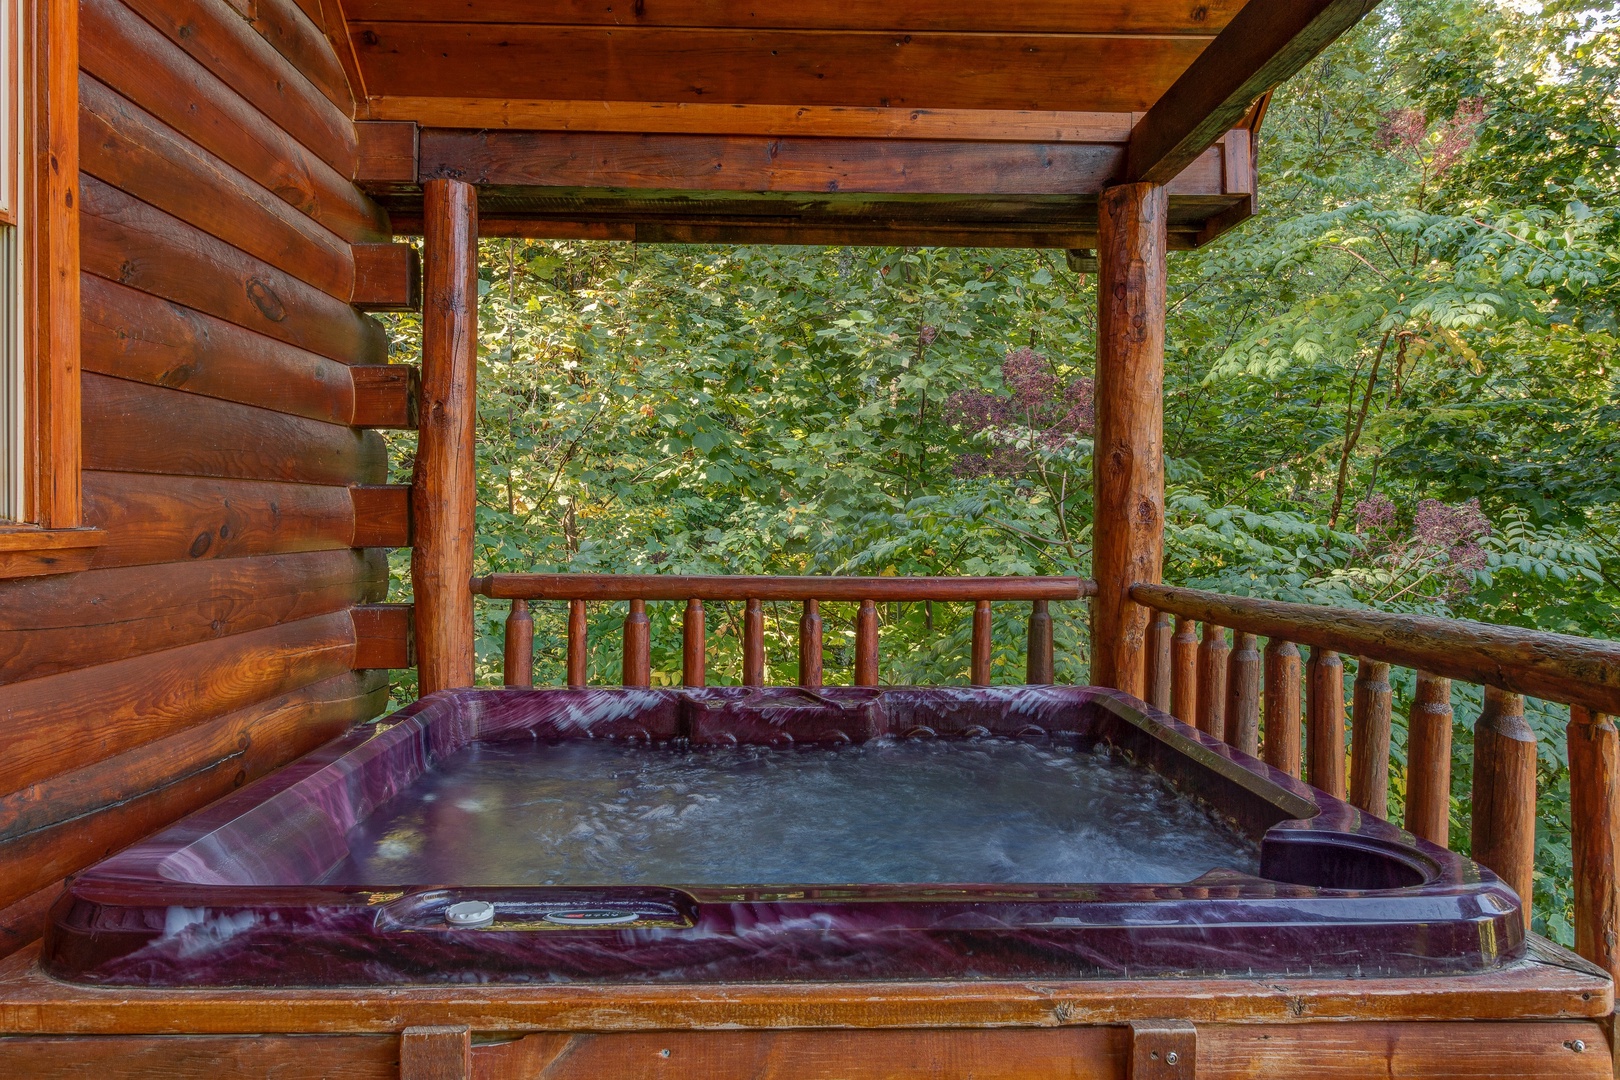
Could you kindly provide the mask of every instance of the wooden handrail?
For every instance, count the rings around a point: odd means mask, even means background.
[[[626,600],[787,601],[992,601],[1076,600],[1095,595],[1095,582],[1077,577],[919,577],[618,575],[608,574],[524,574],[502,573],[471,579],[472,592],[494,599],[618,601]]]
[[[1620,713],[1620,642],[1602,641],[1470,621],[1415,615],[1333,608],[1239,597],[1179,587],[1138,584],[1130,592],[1136,602],[1174,615],[1380,661],[1562,703],[1579,704],[1606,714]]]

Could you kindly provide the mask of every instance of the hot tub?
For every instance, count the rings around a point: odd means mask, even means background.
[[[124,986],[441,984],[475,982],[1074,978],[1126,974],[1435,974],[1486,970],[1523,954],[1519,898],[1488,871],[1312,789],[1125,695],[1097,688],[459,690],[436,694],[377,724],[363,727],[80,875],[53,909],[41,958],[47,971],[66,980]]]

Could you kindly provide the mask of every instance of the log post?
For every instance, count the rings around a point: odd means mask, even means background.
[[[533,621],[527,601],[520,599],[513,599],[505,625],[503,667],[505,686],[530,687],[534,686],[533,667]]]
[[[1099,267],[1094,484],[1095,497],[1093,575],[1099,589],[1092,608],[1092,684],[1115,688],[1140,698],[1145,692],[1146,631],[1151,612],[1132,600],[1128,592],[1134,583],[1159,583],[1162,575],[1164,504],[1163,479],[1163,354],[1166,286],[1167,194],[1162,185],[1138,183],[1109,187],[1099,195]]]
[[[1195,723],[1198,697],[1198,648],[1197,627],[1195,621],[1178,615],[1175,620],[1175,630],[1171,645],[1171,714],[1184,723],[1191,725]]]
[[[683,685],[689,687],[701,687],[706,685],[706,621],[702,599],[690,598],[687,603],[683,621]]]
[[[1527,931],[1530,923],[1534,858],[1537,743],[1535,735],[1525,718],[1523,696],[1486,686],[1484,705],[1475,727],[1472,803],[1472,858],[1492,870],[1519,894]]]
[[[765,663],[764,642],[764,619],[761,600],[752,598],[745,601],[743,656],[743,686],[762,686],[764,682]]]
[[[576,599],[569,602],[569,614],[567,634],[567,685],[571,688],[585,688],[588,681],[587,625],[585,600]]]
[[[1028,623],[1026,654],[1026,682],[1031,685],[1051,685],[1054,680],[1053,622],[1049,609],[1049,602],[1045,600],[1032,601],[1032,608]]]
[[[1359,657],[1353,691],[1352,744],[1349,801],[1366,813],[1387,820],[1392,720],[1392,689],[1389,683],[1389,665]]]
[[[1154,610],[1150,612],[1145,648],[1145,701],[1164,712],[1170,712],[1172,705],[1171,643],[1173,634],[1173,619],[1168,613]]]
[[[1228,659],[1225,742],[1250,757],[1259,757],[1259,720],[1261,689],[1261,661],[1256,634],[1236,631],[1234,635],[1234,647]]]
[[[1405,828],[1415,835],[1443,847],[1449,847],[1449,825],[1452,743],[1451,681],[1418,671],[1414,697],[1408,721],[1408,771]]]
[[[1617,783],[1620,779],[1620,739],[1612,717],[1573,705],[1567,735],[1571,795],[1570,808],[1572,836],[1576,952],[1620,980],[1620,913],[1617,908],[1616,842],[1620,816],[1617,810]]]
[[[971,667],[971,684],[975,686],[989,686],[991,682],[992,638],[992,616],[991,601],[978,599],[975,604],[972,626]]]
[[[475,650],[473,598],[469,584],[473,573],[476,472],[475,452],[477,329],[477,215],[475,187],[463,181],[436,179],[424,183],[424,239],[423,336],[419,433],[412,485],[415,542],[412,552],[412,579],[420,694],[473,685]]]
[[[877,686],[879,679],[879,656],[878,619],[875,603],[869,599],[860,601],[856,621],[856,646],[854,684],[858,686]]]
[[[807,688],[820,688],[823,684],[823,625],[819,610],[819,602],[814,599],[804,600],[803,611],[799,626],[799,686]]]
[[[644,599],[632,599],[629,603],[629,612],[623,624],[623,645],[622,684],[626,687],[650,687],[650,624]]]
[[[1225,627],[1205,621],[1198,651],[1198,663],[1196,720],[1199,730],[1217,739],[1225,740],[1226,684],[1229,652]]]
[[[1346,794],[1346,775],[1343,684],[1343,664],[1338,652],[1312,646],[1308,666],[1307,689],[1307,738],[1308,780],[1311,785],[1342,801]]]
[[[1300,656],[1297,646],[1288,641],[1270,638],[1264,651],[1264,760],[1268,764],[1298,779],[1301,774],[1301,691],[1302,673]]]

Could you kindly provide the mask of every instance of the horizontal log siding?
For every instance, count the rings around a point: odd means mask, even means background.
[[[66,876],[246,783],[381,710],[387,673],[352,671],[355,643],[349,608],[386,595],[384,552],[357,549],[352,485],[385,481],[386,455],[378,433],[348,427],[356,401],[349,366],[387,362],[382,326],[350,307],[355,243],[388,239],[385,216],[351,183],[356,139],[336,58],[294,5],[258,3],[265,16],[247,20],[226,0],[85,0],[81,33],[83,436],[86,523],[105,532],[93,569],[74,575],[0,581],[0,868],[1,954],[36,936],[55,886]]]

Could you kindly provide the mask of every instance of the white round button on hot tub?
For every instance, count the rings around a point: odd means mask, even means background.
[[[494,905],[486,901],[462,901],[449,906],[445,912],[445,922],[451,926],[464,928],[485,926],[494,921],[495,911]]]

